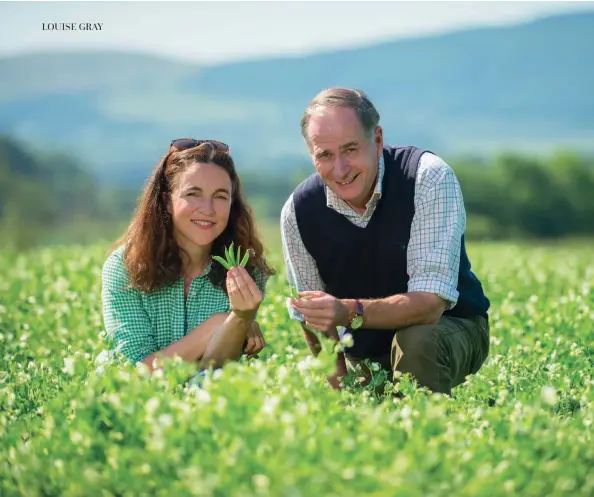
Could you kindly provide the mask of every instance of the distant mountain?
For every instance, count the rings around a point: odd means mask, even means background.
[[[562,144],[591,152],[594,148],[594,13],[555,16],[509,27],[484,28],[298,57],[273,58],[207,66],[143,55],[104,52],[33,54],[0,59],[0,130],[44,149],[63,148],[83,161],[102,179],[138,184],[166,151],[170,138],[185,136],[212,137],[229,142],[241,168],[284,171],[309,165],[299,131],[299,119],[308,101],[323,88],[336,85],[358,87],[367,92],[378,107],[387,140],[392,143],[412,143],[432,149],[444,156],[463,154],[482,156],[505,148],[546,153]]]

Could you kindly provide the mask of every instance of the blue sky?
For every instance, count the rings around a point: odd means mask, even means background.
[[[294,54],[367,44],[383,40],[448,31],[462,28],[516,23],[555,13],[594,9],[594,2],[347,2],[343,1],[321,2],[306,1],[248,2],[219,1],[215,2],[0,2],[0,56],[31,51],[48,50],[105,49],[131,50],[182,58],[204,63],[213,63],[278,54]],[[52,22],[102,22],[103,30],[93,32],[80,31],[76,32],[42,31],[42,24]]]

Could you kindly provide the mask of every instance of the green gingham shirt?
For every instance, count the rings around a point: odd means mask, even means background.
[[[123,259],[124,246],[120,246],[109,255],[102,268],[102,302],[105,330],[123,356],[134,363],[141,361],[151,354],[164,348],[183,337],[190,331],[215,313],[230,312],[229,299],[224,290],[213,285],[207,277],[214,262],[212,260],[203,273],[192,280],[186,301],[184,293],[184,281],[182,276],[172,285],[155,290],[149,294],[129,287],[130,280]],[[262,272],[256,275],[255,282],[263,295],[268,275]]]

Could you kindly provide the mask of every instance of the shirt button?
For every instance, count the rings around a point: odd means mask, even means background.
[[[196,296],[196,291],[192,291],[191,294],[191,296]]]

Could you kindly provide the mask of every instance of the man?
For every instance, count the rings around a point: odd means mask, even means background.
[[[316,355],[319,350],[319,341],[308,329],[315,329],[336,340],[346,331],[352,335],[353,345],[338,357],[335,374],[327,378],[333,387],[340,388],[339,378],[347,373],[346,363],[353,367],[367,359],[378,363],[392,373],[410,373],[420,385],[432,391],[451,395],[452,388],[465,381],[466,376],[477,372],[487,357],[489,349],[488,301],[480,282],[472,272],[464,241],[466,217],[460,186],[452,169],[435,154],[417,148],[384,146],[378,111],[362,91],[332,87],[321,92],[309,103],[301,122],[302,133],[317,171],[297,187],[284,205],[281,216],[282,241],[289,282],[305,298],[291,299],[288,307],[292,317],[301,320],[309,348]]]

